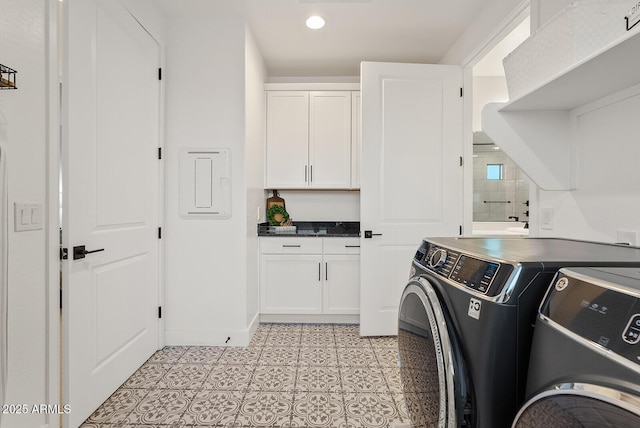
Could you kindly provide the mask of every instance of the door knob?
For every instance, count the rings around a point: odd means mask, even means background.
[[[374,236],[382,236],[382,234],[380,233],[374,233],[370,230],[365,230],[364,233],[364,238],[370,239]]]
[[[73,247],[73,260],[83,259],[88,254],[104,251],[104,248],[95,250],[87,251],[84,245],[80,246],[77,246]]]

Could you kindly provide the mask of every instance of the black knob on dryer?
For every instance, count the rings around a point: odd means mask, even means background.
[[[431,268],[438,268],[442,266],[446,263],[447,255],[447,251],[443,249],[438,249],[433,252],[429,258],[428,262],[428,266]]]

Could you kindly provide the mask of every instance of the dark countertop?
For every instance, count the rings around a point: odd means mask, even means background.
[[[360,237],[360,222],[352,222],[348,221],[342,222],[313,222],[297,221],[292,225],[296,226],[295,233],[276,233],[275,229],[267,224],[266,222],[258,224],[258,236],[276,236],[278,237],[287,236],[338,237]]]

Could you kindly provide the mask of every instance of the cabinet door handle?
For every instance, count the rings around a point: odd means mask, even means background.
[[[314,182],[313,181],[313,167],[311,164],[310,169],[310,183]]]
[[[321,263],[319,263],[318,266],[318,280],[320,283],[321,279]]]
[[[328,281],[328,262],[325,262],[325,280]]]
[[[305,184],[308,180],[307,169],[308,168],[305,164],[305,180],[304,178]]]

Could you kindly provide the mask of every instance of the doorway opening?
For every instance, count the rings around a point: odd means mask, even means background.
[[[507,83],[502,63],[502,59],[512,51],[530,35],[530,20],[528,11],[522,15],[516,26],[472,67],[473,81],[473,116],[472,120],[473,134],[473,234],[509,234],[528,235],[530,180],[507,155],[482,130],[481,113],[484,106],[490,103],[508,101]]]

